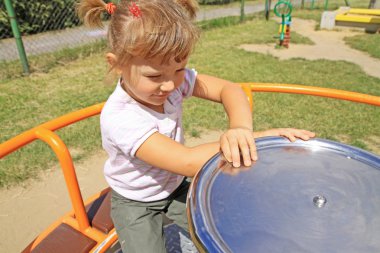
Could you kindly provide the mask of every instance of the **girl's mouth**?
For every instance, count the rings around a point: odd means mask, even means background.
[[[170,94],[165,93],[167,94],[155,94],[152,96],[163,98],[168,96]]]

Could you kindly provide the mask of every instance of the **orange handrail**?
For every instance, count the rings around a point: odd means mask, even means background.
[[[39,139],[47,143],[54,151],[61,165],[67,185],[75,216],[77,220],[79,230],[84,234],[92,233],[89,229],[89,221],[85,211],[84,205],[71,156],[65,144],[54,132],[54,131],[79,121],[99,114],[105,103],[100,103],[71,113],[70,113],[42,124],[36,127],[26,131],[5,142],[0,144],[0,158],[5,156],[35,140]],[[256,83],[239,83],[247,96],[249,102],[252,110],[253,106],[252,92],[274,92],[300,94],[318,96],[338,99],[378,106],[380,106],[380,97],[376,96],[340,90],[327,88],[309,86],[286,84]]]
[[[79,230],[83,233],[90,227],[90,224],[86,213],[82,196],[80,190],[75,171],[71,156],[65,144],[54,131],[79,121],[90,117],[99,114],[105,103],[100,103],[65,115],[47,122],[29,130],[1,144],[0,145],[0,158],[1,158],[12,152],[37,139],[39,139],[47,143],[52,149],[56,155],[60,163],[64,176],[75,215]]]
[[[0,158],[1,158],[12,152],[33,141],[37,139],[35,132],[38,129],[43,128],[49,130],[54,131],[89,117],[94,116],[100,113],[104,105],[104,102],[76,111],[72,112],[42,124],[36,127],[26,131],[1,144],[0,145]]]
[[[57,156],[61,165],[66,183],[68,187],[69,195],[72,203],[77,223],[78,222],[79,229],[83,234],[90,225],[85,209],[82,197],[80,193],[80,190],[74,167],[71,156],[66,146],[62,140],[52,131],[42,127],[40,127],[35,130],[36,137],[42,140],[48,144],[52,149]]]
[[[258,83],[241,83],[241,85],[248,85],[253,92],[273,92],[288,93],[308,95],[318,96],[337,99],[344,100],[372,105],[380,106],[380,97],[376,96],[359,93],[347,91],[328,88],[310,86],[287,84],[280,84]]]

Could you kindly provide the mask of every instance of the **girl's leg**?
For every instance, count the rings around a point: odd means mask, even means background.
[[[171,196],[172,201],[168,208],[166,215],[166,216],[179,226],[186,230],[188,232],[189,230],[187,217],[186,208],[186,202],[188,189],[190,184],[188,181],[184,181],[180,186]]]
[[[154,252],[161,253],[166,253],[164,236],[163,231],[163,220],[161,212],[167,204],[167,201],[162,201],[146,203],[129,200],[113,191],[112,193],[111,210],[111,214],[123,253],[150,253]]]

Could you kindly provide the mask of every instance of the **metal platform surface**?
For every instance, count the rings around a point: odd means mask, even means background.
[[[367,253],[380,252],[380,157],[360,149],[339,143],[321,139],[314,139],[306,142],[299,140],[293,143],[284,138],[263,138],[256,142],[259,158],[257,163],[236,175],[226,174],[219,155],[214,156],[194,179],[190,189],[189,202],[193,231],[197,235],[196,244],[211,252],[253,252],[257,253],[298,252],[318,253],[323,252]]]

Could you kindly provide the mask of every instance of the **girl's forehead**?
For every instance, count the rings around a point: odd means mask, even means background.
[[[136,66],[138,67],[155,69],[156,70],[163,70],[172,68],[183,67],[187,64],[187,58],[179,62],[176,61],[174,57],[172,58],[167,62],[162,63],[162,58],[160,57],[156,57],[147,59],[138,56],[133,58],[131,63]]]

